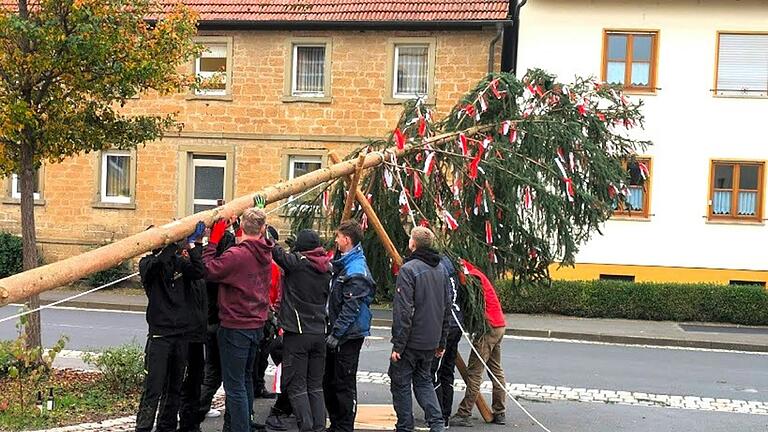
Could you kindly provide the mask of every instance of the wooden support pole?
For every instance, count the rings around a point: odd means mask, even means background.
[[[365,214],[367,215],[369,223],[374,229],[389,255],[398,266],[402,266],[403,260],[380,221],[376,213],[359,187],[355,184],[354,188],[354,195],[362,207]],[[476,405],[481,415],[486,422],[491,422],[493,418],[492,412],[482,394],[478,393],[476,401]],[[456,366],[464,381],[468,383],[466,365],[460,353],[457,353]],[[336,164],[341,162],[340,157],[333,152],[329,152],[329,158],[332,164]],[[352,195],[353,190],[350,186],[350,196]]]
[[[350,218],[353,204],[356,198],[356,191],[359,190],[358,186],[363,169],[363,165],[365,161],[365,152],[360,152],[358,159],[357,167],[351,181],[349,184],[349,188],[344,207],[341,220],[343,221]]]

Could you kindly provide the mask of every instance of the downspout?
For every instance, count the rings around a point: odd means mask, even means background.
[[[496,45],[499,40],[503,34],[503,24],[496,24],[497,31],[496,35],[491,41],[489,47],[488,74],[494,72],[495,66],[495,57]]]
[[[504,25],[501,66],[502,71],[511,72],[516,75],[517,69],[518,46],[519,38],[520,14],[521,9],[527,2],[527,0],[523,0],[518,3],[517,0],[510,0],[509,7],[509,19]]]

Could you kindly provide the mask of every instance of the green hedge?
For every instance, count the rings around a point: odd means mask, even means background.
[[[616,281],[553,281],[551,286],[540,285],[523,288],[515,287],[510,281],[502,280],[496,285],[503,308],[508,313],[550,313],[581,317],[618,318],[648,320],[719,322],[753,325],[768,325],[768,290],[759,286],[734,286],[710,284],[650,283],[636,283]]]

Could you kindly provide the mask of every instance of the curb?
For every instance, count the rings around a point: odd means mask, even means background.
[[[146,312],[146,305],[132,304],[109,303],[77,300],[73,300],[61,304],[62,307],[71,307],[92,309],[96,309],[120,311],[141,312]],[[47,305],[58,301],[58,299],[40,299],[40,305]]]
[[[768,345],[737,343],[700,340],[692,340],[635,336],[621,336],[617,335],[541,330],[506,328],[505,334],[511,336],[528,337],[610,343],[633,345],[646,345],[670,347],[713,349],[732,351],[761,352],[768,352]],[[73,300],[64,304],[65,306],[82,308],[137,312],[146,312],[146,305],[97,302]],[[372,325],[386,327],[391,327],[391,319],[373,318]],[[41,300],[41,304],[50,304],[56,300]]]

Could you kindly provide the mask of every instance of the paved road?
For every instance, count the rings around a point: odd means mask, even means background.
[[[768,407],[768,355],[749,353],[675,349],[509,338],[504,341],[503,358],[507,381],[513,393],[521,389],[540,397],[542,402],[523,401],[524,405],[554,431],[612,431],[616,430],[639,431],[657,430],[768,431],[768,415],[743,414],[728,412],[708,412],[704,409],[727,411],[743,410],[738,401],[724,408],[707,405],[706,398],[744,401],[744,412],[760,412]],[[50,344],[62,333],[71,337],[67,348],[73,350],[92,350],[132,342],[143,344],[146,331],[144,314],[74,310],[48,310],[43,312],[44,344]],[[359,370],[373,373],[360,379],[360,403],[387,403],[391,401],[385,374],[388,364],[388,329],[376,329],[372,338],[365,343]],[[608,394],[614,391],[635,392],[619,403],[589,403],[557,400],[558,394],[545,394],[542,386],[560,387],[562,395],[573,394],[580,400],[592,400],[588,389]],[[517,408],[510,405],[509,416],[512,423],[520,426],[519,430],[536,430]],[[639,406],[648,402],[639,392],[656,395],[669,405],[695,409],[680,409]],[[0,326],[0,338],[13,338],[15,331],[14,322],[2,322]],[[13,307],[0,308],[0,317],[11,315],[17,310]],[[463,343],[461,349],[463,353],[468,353],[468,345]],[[534,389],[522,388],[530,384]],[[685,400],[682,396],[695,396]]]

